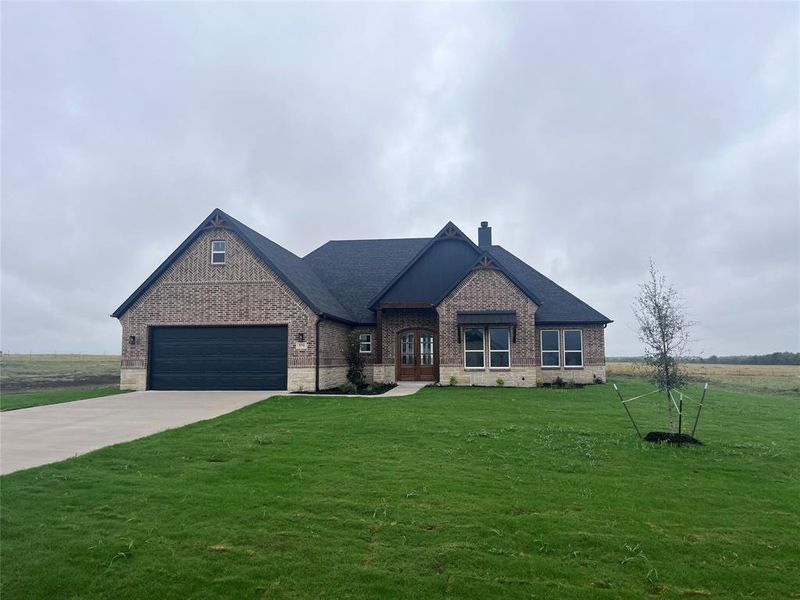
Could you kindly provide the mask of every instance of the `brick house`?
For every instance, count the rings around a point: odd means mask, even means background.
[[[490,228],[484,221],[478,231],[478,245],[450,222],[431,238],[331,241],[300,258],[216,208],[113,314],[122,324],[121,388],[130,389],[257,389],[319,390],[345,383],[347,367],[343,352],[349,332],[357,332],[369,380],[380,382],[403,380],[439,381],[461,385],[495,385],[499,377],[510,386],[532,386],[557,379],[586,383],[605,379],[604,331],[610,320],[492,241]]]

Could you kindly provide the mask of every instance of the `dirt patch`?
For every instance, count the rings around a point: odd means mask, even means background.
[[[666,432],[654,431],[648,433],[644,438],[645,441],[658,443],[665,442],[679,445],[684,444],[703,445],[700,441],[690,435],[682,433],[672,433]]]
[[[2,386],[2,392],[14,392],[81,387],[99,387],[119,384],[119,374],[113,374],[111,375],[94,375],[78,377],[74,379],[46,378],[28,381],[3,381]]]

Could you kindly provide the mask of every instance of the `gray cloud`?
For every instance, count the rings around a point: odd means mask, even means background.
[[[451,219],[471,234],[481,219],[491,220],[496,240],[615,320],[607,333],[608,354],[637,353],[630,304],[651,255],[685,296],[697,325],[695,351],[720,354],[797,350],[800,345],[798,91],[798,7],[794,4],[684,4],[680,3],[456,5],[376,4],[5,4],[2,23],[2,346],[5,351],[118,351],[119,327],[108,315],[216,205],[302,256],[328,239],[429,235]]]

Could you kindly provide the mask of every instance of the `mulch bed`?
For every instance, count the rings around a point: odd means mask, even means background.
[[[339,387],[322,390],[316,392],[298,391],[291,393],[305,395],[350,395],[354,394],[361,395],[377,395],[382,394],[389,390],[394,388],[397,384],[379,384],[371,386],[367,385],[360,387],[357,391],[350,394],[341,391]]]
[[[703,445],[700,441],[690,435],[683,433],[672,433],[656,431],[648,433],[644,438],[645,441],[652,442],[658,442],[656,443],[665,442],[675,444],[686,444]]]

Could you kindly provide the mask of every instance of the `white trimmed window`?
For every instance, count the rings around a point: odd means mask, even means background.
[[[582,348],[582,330],[566,330],[563,332],[564,342],[564,363],[566,368],[576,368],[583,367]]]
[[[372,338],[371,334],[365,333],[359,334],[359,353],[372,353]]]
[[[490,354],[490,368],[510,368],[510,332],[508,327],[501,327],[495,328],[489,328]]]
[[[560,366],[560,338],[558,330],[541,330],[540,335],[541,357],[541,367],[554,367],[556,368]]]
[[[464,362],[466,369],[484,369],[485,346],[484,339],[484,328],[466,328],[464,331],[464,349],[465,353]]]
[[[226,246],[226,242],[223,240],[215,240],[211,242],[211,264],[218,265],[225,265]]]

